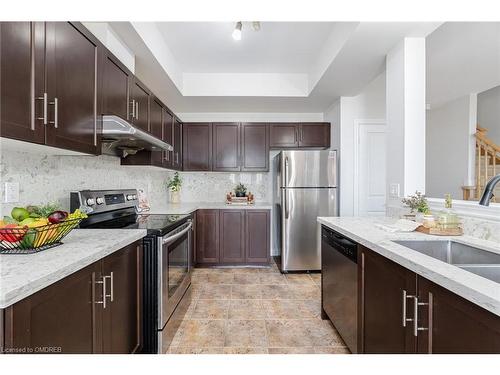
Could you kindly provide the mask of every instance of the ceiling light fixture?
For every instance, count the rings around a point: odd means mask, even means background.
[[[252,24],[252,29],[255,31],[260,31],[261,26],[259,21],[253,21]]]
[[[238,41],[241,40],[242,36],[242,22],[240,21],[238,21],[235,26],[235,28],[232,34],[233,39]]]

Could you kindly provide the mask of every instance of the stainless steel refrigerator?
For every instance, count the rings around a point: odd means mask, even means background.
[[[274,157],[274,192],[273,196],[274,206],[273,224],[274,232],[274,247],[280,252],[281,260],[281,272],[296,271],[321,270],[320,231],[320,227],[317,223],[317,216],[338,216],[337,175],[337,151],[323,150],[306,151],[283,151]]]

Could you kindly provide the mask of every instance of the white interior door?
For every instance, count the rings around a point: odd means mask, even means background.
[[[360,123],[358,131],[358,169],[357,184],[358,188],[357,205],[358,209],[356,213],[360,216],[373,216],[385,214],[386,192],[386,128],[385,124]]]

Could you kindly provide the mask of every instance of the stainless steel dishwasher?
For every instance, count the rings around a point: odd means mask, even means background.
[[[322,239],[321,252],[322,274],[322,282],[321,286],[322,300],[322,308],[340,334],[346,344],[353,353],[357,353],[358,303],[358,285],[357,258],[358,252],[356,243],[336,232],[322,225],[321,235]]]

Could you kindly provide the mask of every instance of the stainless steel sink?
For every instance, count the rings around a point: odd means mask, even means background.
[[[462,269],[498,283],[500,283],[500,254],[498,254],[463,244],[450,240],[431,240],[427,241],[411,240],[405,240],[403,241],[392,241],[396,243],[439,260],[456,266]]]
[[[434,258],[454,265],[471,264],[496,264],[500,265],[500,254],[498,254],[463,244],[450,240],[431,240],[427,241],[411,240],[406,240],[404,241],[394,241],[394,242]]]

